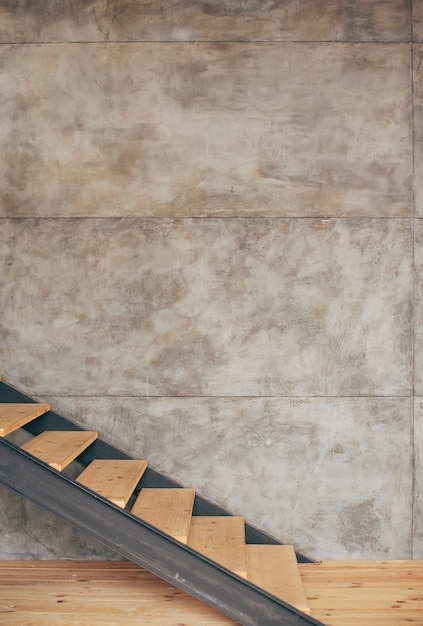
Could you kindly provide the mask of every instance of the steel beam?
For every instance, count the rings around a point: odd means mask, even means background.
[[[91,491],[66,477],[5,439],[0,438],[0,483],[86,534],[101,542],[118,553],[227,616],[244,626],[305,626],[309,624],[321,626],[319,622],[269,594],[149,525]]]
[[[25,430],[35,436],[47,430],[83,430],[79,425],[51,411],[24,426]],[[100,458],[115,459],[131,459],[132,457],[106,442],[99,437],[78,459],[85,467],[94,459]],[[176,488],[182,485],[148,467],[136,489],[138,490],[144,487],[157,488]],[[208,516],[222,516],[229,515],[228,511],[196,494],[194,505],[193,514],[197,516],[203,515]],[[3,382],[0,382],[0,403],[35,403],[33,399]],[[268,534],[245,522],[245,535],[247,543],[279,545],[280,541]],[[296,553],[298,562],[309,563],[313,561],[298,551]]]

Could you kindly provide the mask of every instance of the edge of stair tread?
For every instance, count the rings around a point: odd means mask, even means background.
[[[132,508],[131,513],[174,538],[182,543],[187,544],[188,538],[195,496],[195,490],[191,488],[142,488]]]
[[[21,446],[22,449],[35,456],[55,469],[61,471],[87,449],[98,437],[98,432],[89,430],[73,431],[54,431],[48,430],[41,433]]]
[[[49,403],[0,403],[0,436],[6,436],[15,431],[48,412],[52,409]],[[3,426],[1,425],[3,421]]]
[[[247,575],[248,580],[289,604],[294,606],[305,613],[310,614],[310,608],[293,545],[247,544],[246,549]]]
[[[132,495],[137,484],[147,468],[147,461],[139,459],[96,459],[91,462],[77,478],[76,482],[88,488],[114,503],[117,506],[124,508]],[[122,476],[119,475],[123,468],[127,468],[127,476]]]

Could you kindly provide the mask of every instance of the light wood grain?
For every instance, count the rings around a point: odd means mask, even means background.
[[[149,624],[153,626],[173,626],[180,624],[186,626],[235,626],[235,622],[203,604],[139,567],[128,562],[54,561],[9,561],[0,563],[0,625],[5,626],[21,626],[25,624],[33,626],[132,625]]]
[[[313,617],[322,621],[329,626],[407,626],[411,625],[422,626],[423,622],[423,561],[326,561],[316,564],[298,564]]]
[[[220,516],[213,517],[205,516],[203,517],[192,517],[188,541],[189,546],[242,577],[247,577],[245,549],[245,533],[244,518],[235,516],[232,517]]]
[[[125,507],[142,475],[147,467],[147,461],[143,460],[94,460],[82,473],[78,478],[77,481],[85,486],[98,493],[118,506]]]
[[[61,471],[81,454],[98,437],[98,433],[94,431],[46,431],[21,446],[25,450],[59,471]]]
[[[16,403],[6,403],[4,404],[0,404],[0,436],[5,436],[16,430],[50,410],[50,404],[42,404],[24,403],[20,404]]]
[[[92,624],[131,624],[148,623],[154,626],[173,626],[177,623],[193,626],[231,625],[235,623],[196,601],[132,563],[125,561],[1,561],[0,566],[0,623],[6,626],[28,624],[32,626]],[[423,561],[362,561],[342,564],[338,562],[325,562],[321,564],[298,564],[308,591],[312,616],[329,626],[423,626]],[[395,598],[395,603],[374,601],[370,609],[362,606],[367,597],[371,599],[374,589],[369,583],[370,577],[375,585],[386,584],[390,579],[391,596],[384,599]],[[315,606],[319,599],[312,591],[320,580],[322,597],[327,594],[326,606]],[[334,607],[331,600],[336,594],[345,600]],[[413,590],[415,595],[407,602],[403,601],[404,595]]]
[[[250,544],[246,546],[247,570],[248,579],[255,584],[306,613],[310,614],[310,608],[303,585],[295,553],[294,547],[290,545],[260,545]]]
[[[171,536],[183,543],[187,543],[195,494],[195,489],[156,489],[146,488],[141,490],[139,495],[132,509],[132,513]]]

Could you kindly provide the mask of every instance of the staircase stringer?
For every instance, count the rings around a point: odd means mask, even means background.
[[[64,430],[68,431],[75,430],[80,431],[85,429],[68,419],[51,410],[35,420],[23,426],[23,430],[25,430],[34,436],[38,435],[47,430]],[[78,457],[79,462],[86,467],[94,460],[100,458],[128,460],[134,458],[99,437],[95,442]],[[148,466],[136,490],[143,488],[184,488],[182,485],[149,467]],[[194,516],[225,516],[233,514],[222,507],[203,498],[196,492],[193,512]],[[37,403],[34,399],[26,395],[0,379],[0,403]],[[246,522],[245,527],[246,543],[277,545],[282,544],[276,538]],[[310,563],[315,562],[299,551],[295,551],[298,563]]]
[[[67,523],[156,575],[234,620],[243,626],[304,626],[311,624],[322,626],[321,623],[213,562],[197,552],[182,544],[106,500],[97,494],[68,478],[5,439],[0,438],[0,483]]]
[[[92,537],[123,556],[245,626],[264,626],[276,624],[295,626],[320,623],[297,609],[218,564],[192,548],[181,543],[125,510],[116,506],[95,492],[56,470],[27,451],[6,438],[0,437],[0,483],[84,533]],[[49,411],[20,427],[35,436],[47,431],[74,431],[85,432],[83,428],[53,412]],[[78,458],[78,463],[87,466],[93,459],[128,460],[134,463],[131,457],[100,439],[96,439]],[[0,381],[0,404],[32,404],[36,401]],[[139,481],[136,491],[145,487],[180,487],[177,483],[150,469]],[[197,496],[195,515],[229,516],[224,509]],[[246,524],[247,543],[280,544],[277,540]],[[298,555],[298,561],[309,561],[302,555]]]

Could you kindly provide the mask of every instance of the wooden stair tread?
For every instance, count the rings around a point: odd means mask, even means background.
[[[244,518],[237,516],[199,516],[197,517],[192,517],[188,539],[188,545],[199,552],[242,577],[247,578],[245,550],[245,531]]]
[[[147,461],[143,460],[121,460],[99,459],[91,462],[78,478],[77,482],[96,492],[116,505],[124,508],[129,500],[142,475],[147,467]]]
[[[291,605],[308,614],[311,612],[303,584],[295,553],[294,547],[290,545],[265,545],[247,544],[246,549],[247,577],[251,582]]]
[[[183,543],[187,543],[195,494],[195,489],[169,488],[162,488],[158,489],[150,488],[142,488],[131,512],[148,523]]]
[[[0,436],[5,436],[16,430],[50,410],[50,404],[26,403],[19,404],[15,403],[5,403],[0,405]]]
[[[46,431],[35,437],[20,447],[56,469],[61,471],[74,460],[98,437],[98,433],[94,431]]]

